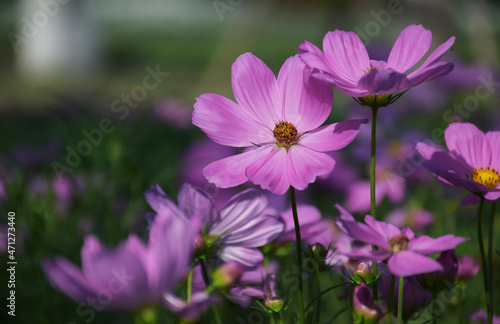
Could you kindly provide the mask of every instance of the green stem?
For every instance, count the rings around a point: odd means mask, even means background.
[[[310,302],[306,307],[304,311],[307,311],[312,305],[316,299],[321,298],[321,296],[328,292],[333,290],[336,288],[344,286],[350,283],[346,283],[344,282],[331,287],[322,291],[310,301]]]
[[[387,304],[388,310],[388,323],[393,323],[394,311],[394,292],[395,280],[395,276],[393,275],[391,275],[390,287],[388,299],[388,306]]]
[[[374,105],[372,108],[372,118],[371,141],[370,169],[370,192],[371,212],[371,216],[375,219],[377,219],[376,212],[376,203],[375,182],[376,174],[375,176],[376,168],[376,131],[377,113],[378,109],[375,105],[376,99],[375,95],[374,101]],[[377,306],[378,302],[378,284],[376,280],[373,284],[373,294],[374,302]],[[372,267],[373,272],[376,276],[378,272],[377,262],[373,262]],[[376,246],[372,246],[372,250],[377,250]]]
[[[281,312],[279,312],[278,315],[278,324],[283,324],[283,320]]]
[[[494,230],[494,226],[495,208],[496,204],[494,202],[492,205],[492,210],[491,214],[488,238],[488,271],[489,291],[490,295],[489,296],[491,308],[491,316],[488,320],[492,323],[492,318],[494,311],[494,300],[493,295],[494,297],[493,280],[493,252]]]
[[[216,306],[214,306],[216,305],[212,306],[213,311],[215,319],[216,319],[216,323],[218,324],[222,324],[222,322],[220,316],[220,315]]]
[[[295,191],[294,187],[290,187],[291,199],[292,209],[294,221],[295,230],[296,238],[297,254],[298,274],[299,289],[298,290],[299,310],[299,314],[300,324],[304,324],[304,305],[303,296],[302,265],[302,249],[301,240],[300,227],[298,217],[296,202]]]
[[[191,267],[188,275],[187,284],[187,302],[189,303],[191,297],[192,287],[192,282],[194,269],[195,261],[193,261],[191,265]]]
[[[207,270],[204,259],[200,259],[200,263],[202,271],[202,275],[204,280],[205,285],[207,288],[211,285]]]
[[[402,275],[399,279],[399,286],[398,301],[397,320],[397,324],[401,324],[402,323],[403,313],[403,292],[404,278]]]
[[[489,291],[488,278],[489,268],[487,264],[483,238],[482,221],[482,214],[484,202],[484,197],[481,197],[478,210],[478,236],[481,258],[483,274],[483,280],[484,288],[486,296],[486,305],[488,317],[488,324],[492,324],[492,314],[490,302]]]
[[[275,314],[271,314],[271,316],[269,316],[269,323],[271,324],[275,324]]]
[[[315,319],[314,323],[318,323],[320,322],[321,302],[321,298],[319,298],[319,294],[321,293],[321,288],[320,279],[319,266],[316,262],[315,268],[315,272],[316,290],[318,295],[317,302],[317,306],[315,314]]]
[[[371,145],[370,168],[370,192],[371,212],[371,216],[377,220],[376,213],[376,201],[375,184],[375,180],[376,174],[375,176],[376,168],[375,170],[376,162],[376,132],[377,112],[378,108],[372,108],[372,118],[371,141]]]

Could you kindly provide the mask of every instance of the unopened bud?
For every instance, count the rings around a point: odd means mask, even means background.
[[[480,269],[480,263],[475,261],[473,257],[471,256],[464,256],[458,260],[458,270],[456,279],[460,282],[466,282],[473,278],[475,276],[476,276]]]
[[[237,262],[230,262],[222,265],[213,273],[212,278],[212,282],[213,286],[220,289],[224,289],[229,287],[233,285],[238,282],[240,278],[244,271],[244,266]]]
[[[353,278],[355,282],[359,284],[361,283],[361,278],[366,283],[368,283],[372,281],[373,277],[371,269],[368,261],[358,261],[358,262],[354,268],[353,273]]]
[[[195,238],[194,243],[194,245],[195,251],[199,252],[203,252],[206,246],[206,243],[204,239],[201,235],[199,235]]]
[[[381,309],[374,303],[372,292],[369,288],[365,283],[361,283],[354,288],[353,297],[353,302],[354,322],[357,323],[372,324],[378,323],[381,317],[382,313]]]
[[[266,297],[265,302],[264,301],[265,306],[277,313],[281,311],[283,308],[285,304],[284,300],[279,297]]]

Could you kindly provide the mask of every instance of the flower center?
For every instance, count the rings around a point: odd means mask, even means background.
[[[365,73],[364,74],[370,73],[369,72],[378,68],[379,66],[380,65],[372,66],[374,65],[370,65],[370,67],[366,69],[361,70]]]
[[[474,168],[474,170],[471,176],[472,180],[478,183],[485,185],[490,190],[494,188],[500,181],[500,176],[498,172],[495,168],[490,168],[489,164],[486,169],[483,169],[483,167],[478,168]]]
[[[400,235],[392,237],[389,242],[393,252],[397,252],[406,250],[409,240],[404,234],[400,234]]]
[[[273,135],[277,142],[278,146],[287,148],[297,143],[298,133],[296,127],[290,123],[285,121],[277,123],[273,131]]]

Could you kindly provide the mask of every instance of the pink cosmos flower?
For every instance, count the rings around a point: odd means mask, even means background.
[[[464,256],[458,260],[458,266],[457,281],[462,282],[466,282],[470,280],[475,276],[476,276],[480,269],[480,262],[476,262],[472,256],[465,255],[467,256]]]
[[[338,226],[346,233],[354,239],[363,242],[378,246],[378,250],[374,251],[349,252],[343,253],[348,256],[374,261],[379,261],[388,260],[387,264],[391,273],[397,276],[410,276],[418,274],[436,271],[442,271],[443,267],[439,262],[425,255],[452,249],[457,245],[468,239],[461,237],[456,237],[451,234],[445,235],[435,239],[424,235],[417,237],[409,227],[405,227],[401,230],[394,225],[378,221],[368,214],[365,218],[366,225],[347,217],[338,217],[337,222]]]
[[[482,309],[474,312],[469,315],[469,319],[471,324],[487,324],[488,322],[488,316],[486,311]],[[500,316],[494,315],[493,316],[493,324],[500,324]]]
[[[283,222],[273,208],[268,207],[268,202],[263,193],[255,189],[248,189],[234,196],[220,209],[215,208],[211,199],[203,190],[185,183],[178,192],[178,205],[173,202],[162,190],[158,185],[152,187],[145,193],[146,199],[155,212],[146,215],[150,224],[154,224],[158,215],[167,215],[168,217],[179,218],[189,221],[191,229],[195,236],[192,243],[196,247],[217,256],[225,262],[236,261],[246,266],[254,266],[263,260],[263,255],[258,248],[269,243],[281,234],[284,227]]]
[[[146,247],[136,236],[132,235],[121,245],[115,249],[107,249],[93,236],[87,237],[81,251],[82,257],[82,271],[64,258],[56,257],[44,260],[42,264],[45,274],[53,286],[62,291],[74,300],[97,310],[111,310],[116,309],[137,310],[146,305],[159,304],[164,293],[172,291],[176,284],[180,282],[188,271],[192,253],[192,236],[189,224],[184,220],[163,215],[156,219],[151,229],[149,242]]]
[[[297,205],[297,211],[301,232],[301,238],[306,241],[311,238],[319,234],[325,230],[325,225],[321,221],[321,212],[316,207],[309,205]],[[292,208],[290,208],[280,214],[284,224],[284,230],[278,237],[276,241],[280,243],[290,242],[296,240]]]
[[[445,131],[445,139],[449,152],[438,149],[422,142],[418,143],[416,147],[418,151],[427,161],[424,165],[429,170],[437,175],[439,180],[454,187],[461,187],[472,192],[462,200],[462,205],[477,203],[482,195],[487,201],[498,201],[500,197],[500,131],[491,131],[485,134],[478,129],[475,125],[468,123],[451,123]]]
[[[436,49],[425,61],[421,66],[407,75],[406,72],[414,66],[426,53],[430,47],[432,39],[431,32],[420,25],[410,25],[402,31],[395,43],[386,61],[370,60],[365,47],[359,37],[352,31],[348,32],[337,30],[327,33],[323,40],[323,52],[310,42],[306,41],[298,46],[299,56],[309,67],[320,70],[313,76],[333,84],[339,90],[352,97],[363,97],[371,95],[389,95],[394,94],[450,73],[453,69],[453,62],[438,62],[441,58],[454,43],[455,37],[450,38]]]
[[[232,66],[232,87],[237,103],[217,94],[202,94],[194,105],[193,123],[206,133],[216,143],[228,146],[247,148],[243,153],[213,162],[204,168],[203,172],[209,181],[223,188],[238,186],[248,180],[276,194],[284,194],[290,186],[302,191],[319,176],[329,174],[335,166],[335,160],[324,152],[339,150],[349,144],[357,136],[359,127],[367,120],[351,120],[320,127],[330,114],[333,96],[330,86],[310,77],[311,70],[296,56],[287,59],[280,71],[277,79],[269,68],[259,59],[249,52],[240,56]]]

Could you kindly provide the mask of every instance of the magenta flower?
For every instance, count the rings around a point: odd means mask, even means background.
[[[300,205],[296,207],[300,226],[302,240],[307,240],[321,233],[325,230],[325,225],[321,221],[321,212],[316,207],[308,205]],[[280,214],[284,224],[284,230],[277,239],[277,242],[283,243],[297,240],[296,239],[292,208],[290,208]]]
[[[234,187],[248,180],[276,194],[284,194],[290,186],[302,191],[319,176],[329,174],[335,166],[335,160],[324,152],[339,150],[349,144],[357,136],[359,127],[367,120],[351,120],[320,127],[330,114],[333,96],[330,86],[310,77],[311,70],[296,56],[287,59],[280,71],[277,79],[269,68],[259,59],[249,52],[240,56],[232,66],[232,87],[237,103],[216,94],[202,94],[194,105],[193,123],[206,133],[216,143],[228,146],[247,148],[243,153],[216,161],[205,167],[202,171],[209,181],[222,188]]]
[[[434,215],[430,212],[424,209],[412,208],[399,208],[394,210],[386,216],[386,221],[398,227],[402,227],[407,225],[416,230],[422,231],[433,225],[435,221]]]
[[[62,257],[56,257],[44,260],[42,265],[45,273],[51,284],[77,302],[82,303],[99,311],[117,309],[136,310],[144,306],[160,303],[164,293],[172,290],[188,271],[191,259],[192,238],[189,224],[181,219],[166,217],[158,217],[151,229],[149,242],[146,247],[136,236],[132,235],[121,245],[115,249],[110,250],[102,246],[98,239],[92,236],[87,237],[81,251],[82,257],[82,271]]]
[[[416,276],[412,276],[408,277],[405,277],[403,283],[403,318],[405,323],[414,313],[430,304],[433,296],[431,292],[423,288],[418,277]],[[390,292],[391,274],[387,271],[385,271],[387,265],[383,264],[379,264],[378,271],[383,272],[383,273],[379,281],[379,296],[384,299],[388,299]],[[397,309],[399,288],[399,280],[396,279],[393,292],[394,300],[393,309]]]
[[[457,281],[462,282],[466,282],[470,280],[475,276],[476,276],[480,269],[480,262],[476,262],[472,256],[463,256],[462,258],[458,259],[458,272],[456,277]]]
[[[193,293],[189,301],[186,301],[178,297],[172,293],[167,293],[162,297],[164,297],[163,302],[166,307],[177,313],[180,317],[188,322],[192,321],[195,322],[199,317],[207,308],[220,302],[220,300],[218,297],[206,294],[204,291],[198,291]]]
[[[195,236],[192,243],[200,248],[213,253],[225,262],[236,261],[246,266],[253,266],[263,260],[263,256],[258,247],[265,245],[275,239],[283,230],[284,225],[274,209],[268,207],[268,203],[264,194],[254,189],[248,189],[233,197],[219,210],[215,209],[211,200],[205,192],[188,184],[184,184],[178,194],[178,206],[164,193],[158,185],[150,188],[145,195],[148,202],[156,213],[147,215],[149,221],[154,224],[157,215],[169,215],[170,217],[186,219],[191,223],[191,228]]]
[[[379,323],[379,320],[382,316],[382,310],[374,302],[372,293],[369,287],[363,282],[354,288],[353,297],[353,311],[354,319],[355,323],[363,323],[367,324],[374,323],[372,324]]]
[[[417,144],[416,149],[427,161],[424,165],[429,170],[437,175],[439,180],[454,187],[461,187],[472,192],[462,200],[462,205],[466,205],[476,203],[480,200],[480,195],[489,201],[498,201],[500,197],[500,131],[491,131],[485,134],[478,129],[475,125],[468,123],[451,123],[445,131],[445,139],[449,152],[444,151],[433,147],[425,143],[421,142]]]
[[[379,261],[388,260],[387,264],[391,273],[397,276],[410,276],[418,274],[436,271],[442,271],[443,267],[439,262],[425,255],[452,249],[457,245],[468,239],[461,237],[456,237],[451,234],[442,236],[438,238],[433,238],[423,235],[416,238],[413,232],[409,227],[405,227],[401,230],[394,225],[378,221],[368,214],[365,218],[366,224],[361,223],[345,217],[338,217],[337,222],[338,226],[351,237],[356,240],[377,246],[378,250],[374,251],[344,252],[346,256],[374,261]]]
[[[486,311],[482,309],[474,312],[469,315],[469,319],[471,324],[487,324],[488,322],[488,316]],[[493,315],[493,324],[500,324],[500,316]]]
[[[423,83],[445,75],[451,72],[454,64],[450,62],[438,62],[454,42],[456,37],[452,37],[442,44],[427,58],[423,64],[414,71],[406,75],[407,71],[413,67],[426,53],[430,47],[432,39],[431,32],[420,25],[410,25],[401,32],[392,49],[387,61],[370,60],[365,47],[359,37],[352,31],[348,32],[337,30],[327,33],[323,40],[323,52],[307,40],[298,46],[299,56],[309,67],[319,70],[314,76],[332,84],[339,90],[350,96],[357,97],[363,97],[371,95],[391,95],[408,89]]]

